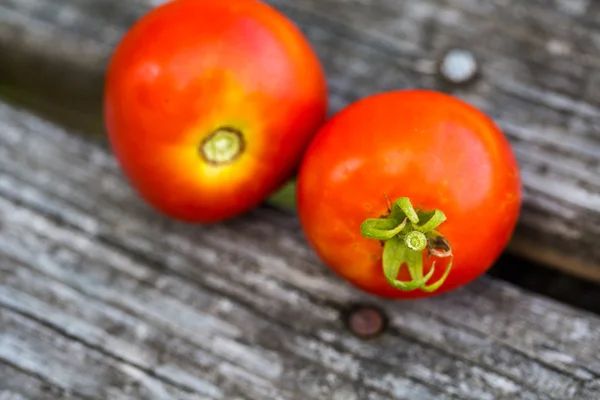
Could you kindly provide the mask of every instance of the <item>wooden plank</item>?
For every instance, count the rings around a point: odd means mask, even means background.
[[[38,377],[25,372],[11,365],[4,362],[0,362],[0,399],[5,400],[27,400],[31,399],[42,400],[54,400],[58,398],[66,400],[81,400],[81,397],[74,396]]]
[[[87,399],[182,399],[201,399],[200,395],[192,395],[181,389],[140,370],[133,366],[111,359],[94,349],[83,345],[78,341],[58,333],[38,321],[3,307],[0,311],[0,322],[3,328],[3,334],[0,349],[0,358],[5,362],[15,365],[20,369],[50,382],[58,387],[65,393],[73,393],[79,397]],[[55,398],[64,398],[58,392]]]
[[[521,291],[505,283],[485,277],[457,292],[418,302],[385,302],[355,290],[322,265],[306,245],[294,215],[263,207],[241,218],[212,226],[185,225],[157,215],[132,192],[104,144],[87,141],[26,112],[0,102],[0,364],[57,388],[56,399],[68,398],[63,393],[87,399],[205,399],[515,399],[593,399],[600,376],[600,318]],[[390,323],[383,336],[364,342],[347,331],[342,316],[356,302],[373,304],[385,311]]]
[[[449,91],[488,112],[505,131],[513,144],[520,163],[525,187],[523,214],[510,251],[600,282],[600,247],[595,246],[595,238],[600,232],[600,157],[600,27],[596,22],[600,17],[600,7],[596,2],[565,0],[537,0],[524,3],[519,0],[422,0],[417,2],[338,0],[269,0],[272,4],[296,21],[314,45],[325,65],[330,87],[332,112],[361,97],[378,91],[411,87],[425,87]],[[34,93],[40,98],[50,99],[51,113],[89,131],[102,132],[99,116],[103,72],[110,52],[123,33],[139,16],[163,0],[83,0],[75,2],[36,0],[1,0],[0,5],[0,79],[14,91]],[[467,87],[449,88],[437,77],[436,66],[445,50],[455,46],[470,49],[480,60],[481,78]],[[92,123],[74,122],[89,117]]]

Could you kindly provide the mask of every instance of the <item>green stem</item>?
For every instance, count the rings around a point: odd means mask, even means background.
[[[449,275],[452,264],[451,258],[442,277],[435,282],[428,284],[435,271],[435,261],[426,276],[423,275],[423,253],[426,249],[428,254],[440,257],[453,257],[448,241],[435,229],[447,219],[441,210],[425,211],[416,211],[408,198],[400,198],[395,201],[388,216],[380,218],[368,218],[361,224],[361,233],[364,237],[384,242],[382,261],[383,271],[388,282],[394,287],[403,291],[411,291],[419,289],[426,292],[433,292],[439,289]],[[396,278],[403,264],[407,267],[410,277],[410,281],[401,281]]]
[[[418,211],[414,209],[409,198],[399,198],[392,205],[389,215],[381,218],[368,218],[361,225],[360,230],[363,237],[383,242],[382,264],[384,275],[390,285],[402,291],[421,290],[425,292],[433,292],[439,289],[451,272],[453,255],[451,247],[447,240],[436,230],[447,218],[441,210],[423,211]],[[269,203],[288,210],[295,210],[295,179],[292,179],[277,193],[268,200]],[[423,260],[424,252],[429,256],[440,258],[449,258],[446,268],[442,277],[433,283],[428,283],[435,271],[435,261],[428,272],[424,277],[423,272]],[[407,267],[410,277],[410,281],[401,281],[397,279],[400,270],[403,265]]]
[[[395,221],[391,219],[378,219],[372,218],[364,221],[364,222],[361,226],[361,234],[367,238],[381,240],[388,240],[400,233],[407,223],[407,217],[399,224]]]

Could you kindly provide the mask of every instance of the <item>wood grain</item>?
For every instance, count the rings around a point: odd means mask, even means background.
[[[524,184],[524,201],[522,217],[510,251],[600,282],[600,247],[594,245],[600,228],[600,44],[600,5],[596,2],[577,0],[537,0],[524,3],[519,0],[427,0],[417,1],[375,0],[270,0],[271,4],[293,19],[307,35],[322,59],[328,76],[332,113],[360,97],[380,91],[402,88],[423,87],[448,91],[472,103],[491,115],[511,140],[520,163]],[[49,100],[54,115],[88,116],[96,122],[84,125],[86,130],[101,129],[100,110],[103,73],[109,54],[125,30],[148,9],[159,4],[163,0],[81,0],[76,2],[35,0],[1,0],[0,8],[0,83]],[[470,48],[480,61],[481,78],[466,87],[448,87],[438,77],[436,67],[444,51],[453,47]]]
[[[22,398],[85,399],[491,399],[594,399],[600,378],[600,318],[521,291],[505,283],[485,277],[452,294],[416,302],[380,301],[354,289],[327,270],[307,247],[294,215],[263,207],[241,218],[217,225],[200,226],[177,223],[157,215],[132,192],[103,142],[87,141],[29,113],[0,102],[0,371],[0,395],[19,393]],[[371,341],[362,341],[346,330],[343,315],[354,303],[371,303],[385,311],[390,323],[383,335]]]

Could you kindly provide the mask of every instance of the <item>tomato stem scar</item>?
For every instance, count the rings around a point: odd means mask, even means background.
[[[364,237],[384,242],[382,264],[385,277],[392,286],[400,290],[409,291],[419,289],[426,292],[433,292],[441,286],[449,275],[452,265],[452,252],[449,242],[436,230],[447,218],[441,210],[425,211],[416,211],[408,198],[404,197],[398,199],[394,202],[388,215],[381,218],[368,218],[361,225],[361,233]],[[428,284],[435,270],[435,261],[432,265],[428,273],[423,275],[423,250],[427,250],[427,257],[432,255],[442,258],[451,257],[442,276],[435,283]],[[397,277],[400,269],[403,265],[407,266],[411,281],[399,281]]]
[[[421,251],[425,249],[427,244],[427,237],[421,232],[415,230],[407,233],[404,239],[406,245],[412,250],[417,251]]]
[[[239,130],[229,127],[219,128],[203,139],[200,145],[200,155],[209,164],[217,166],[229,164],[238,158],[243,152],[245,148],[245,144],[243,136]]]

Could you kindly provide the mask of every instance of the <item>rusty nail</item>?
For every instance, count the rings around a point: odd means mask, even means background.
[[[458,48],[454,48],[446,52],[442,58],[439,67],[439,71],[443,78],[454,84],[463,84],[472,80],[478,73],[479,68],[478,65],[477,60],[472,52],[468,50]]]
[[[350,310],[348,314],[347,321],[348,327],[353,334],[363,339],[369,339],[377,336],[384,330],[386,323],[386,319],[382,311],[375,307],[362,305],[363,306],[357,306]]]

